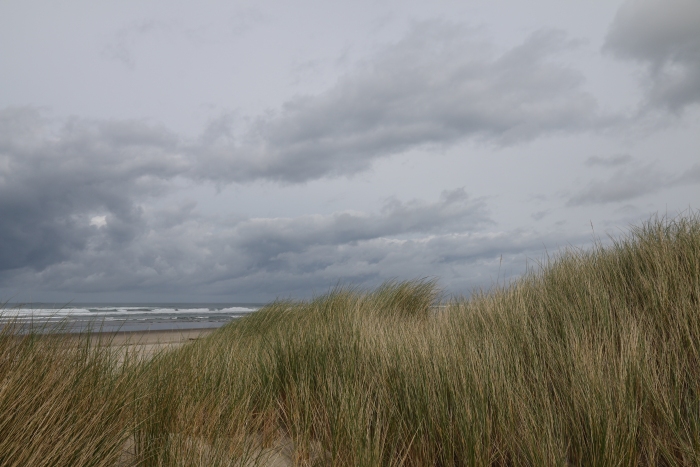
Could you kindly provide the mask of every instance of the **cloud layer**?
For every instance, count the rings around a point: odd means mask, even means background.
[[[565,62],[568,53],[579,45],[562,31],[541,28],[510,49],[501,50],[473,29],[447,21],[416,22],[402,39],[383,46],[323,91],[290,99],[277,110],[250,118],[244,126],[227,117],[213,120],[197,138],[185,138],[150,121],[75,118],[55,119],[31,106],[0,109],[0,287],[34,287],[38,290],[78,293],[124,292],[166,297],[177,293],[267,299],[275,295],[303,295],[339,281],[371,286],[387,279],[439,276],[449,291],[468,291],[469,287],[490,284],[497,279],[501,255],[509,261],[527,255],[537,256],[543,246],[580,240],[576,233],[562,239],[532,227],[503,231],[493,219],[491,199],[481,198],[468,188],[444,191],[438,199],[405,201],[391,199],[375,210],[340,210],[322,215],[236,218],[203,214],[194,199],[172,204],[163,201],[183,183],[200,186],[235,184],[242,187],[262,181],[288,185],[359,174],[381,160],[422,149],[445,149],[469,140],[498,151],[548,136],[579,135],[614,124],[634,124],[631,119],[602,115],[582,73]],[[611,25],[604,48],[620,59],[641,62],[646,69],[646,108],[678,114],[700,100],[700,4],[693,0],[625,2]],[[700,165],[674,175],[624,154],[610,157],[590,157],[584,164],[600,178],[582,181],[583,189],[559,201],[562,206],[617,204],[673,187],[700,183]],[[123,31],[107,55],[133,67],[128,45],[130,35],[149,32],[154,22]],[[561,207],[551,203],[530,216],[539,221]]]
[[[700,3],[695,0],[632,0],[626,2],[618,12],[606,39],[605,48],[620,58],[638,61],[646,66],[648,75],[647,93],[648,105],[677,112],[700,101]]]
[[[82,232],[81,243],[68,245],[46,241],[42,245],[59,251],[29,250],[35,256],[48,255],[39,263],[5,271],[4,278],[7,282],[28,286],[38,283],[47,290],[70,290],[78,293],[140,290],[167,295],[187,290],[191,295],[228,296],[235,294],[269,299],[271,293],[300,295],[340,280],[362,285],[374,285],[392,277],[420,277],[429,272],[438,273],[468,258],[472,261],[493,259],[495,243],[488,246],[476,240],[490,221],[483,200],[472,200],[462,189],[444,193],[438,201],[430,203],[389,201],[378,213],[339,212],[324,216],[312,215],[293,218],[255,218],[240,220],[209,218],[193,213],[193,205],[182,205],[179,209],[141,210],[130,225],[129,236],[115,236],[114,222],[123,229],[124,220],[107,215],[105,227],[89,226],[86,215],[81,225],[71,226],[70,235]],[[54,231],[62,233],[59,220],[53,219]],[[42,214],[52,217],[53,211],[48,206]],[[476,284],[464,277],[461,285]],[[457,281],[460,275],[448,274]]]
[[[374,160],[425,145],[449,145],[471,137],[497,144],[509,144],[557,131],[577,131],[591,127],[596,119],[596,102],[580,88],[583,76],[553,60],[557,53],[572,45],[561,31],[540,31],[530,36],[522,44],[499,55],[466,27],[440,22],[417,23],[403,40],[388,46],[325,92],[288,101],[278,114],[258,118],[236,139],[227,119],[213,121],[197,140],[183,140],[166,129],[141,121],[70,119],[55,122],[32,108],[7,108],[0,113],[0,215],[4,223],[0,236],[0,270],[28,267],[39,271],[92,247],[99,229],[99,248],[124,247],[149,228],[142,205],[169,191],[175,178],[226,183],[265,179],[292,183],[355,173],[366,169]],[[388,211],[383,218],[338,217],[333,236],[353,231],[363,240],[380,236],[384,228],[393,225],[392,235],[416,231],[420,219],[436,227],[452,222],[448,219],[430,217],[441,212]],[[322,229],[311,218],[294,220],[295,231],[310,234],[309,227]],[[272,233],[286,225],[279,223],[266,226]]]
[[[247,290],[239,284],[260,281],[259,288],[268,287],[275,281],[289,282],[294,289],[308,287],[311,281],[337,273],[339,278],[371,275],[386,276],[391,268],[380,274],[376,268],[361,268],[357,263],[375,264],[391,256],[392,247],[382,253],[379,245],[407,244],[398,250],[414,249],[429,237],[477,231],[490,221],[484,201],[471,199],[463,190],[447,191],[436,203],[390,201],[376,213],[344,211],[325,216],[313,215],[290,218],[223,219],[198,215],[195,202],[160,208],[153,202],[175,189],[175,179],[196,177],[197,158],[181,152],[183,145],[171,132],[141,122],[68,120],[54,123],[32,109],[6,109],[0,113],[0,271],[8,282],[40,285],[44,288],[80,292],[141,289],[168,291],[185,287],[221,293],[235,289]],[[341,275],[341,264],[348,266]]]
[[[184,291],[191,296],[244,296],[263,300],[286,294],[301,296],[338,281],[369,286],[390,278],[411,278],[429,275],[442,277],[447,290],[465,290],[497,280],[497,256],[536,253],[545,237],[525,232],[494,232],[486,200],[470,197],[464,189],[445,191],[433,202],[388,200],[377,212],[341,211],[325,215],[308,215],[286,218],[224,218],[199,214],[195,201],[162,207],[156,201],[176,189],[176,179],[197,179],[197,158],[181,152],[184,145],[170,132],[142,122],[72,120],[55,122],[30,109],[7,109],[0,114],[0,282],[6,288],[35,288],[46,291],[67,291],[75,294],[108,292],[140,293],[169,298]]]
[[[317,95],[299,97],[286,103],[279,113],[257,119],[238,144],[229,145],[225,132],[219,146],[210,145],[193,148],[205,162],[198,169],[202,177],[239,181],[264,178],[285,182],[303,182],[321,177],[350,174],[367,169],[374,160],[426,145],[446,146],[471,138],[499,145],[507,145],[562,131],[581,131],[596,127],[601,121],[594,98],[581,89],[584,79],[580,73],[557,62],[557,54],[574,45],[561,31],[543,30],[532,34],[520,45],[500,54],[466,27],[442,22],[426,22],[415,25],[405,38],[386,48],[343,78],[332,88]]]
[[[0,270],[29,267],[39,270],[51,264],[65,260],[86,247],[95,229],[89,224],[92,216],[108,214],[107,240],[117,245],[127,244],[136,235],[142,224],[142,211],[137,200],[161,194],[166,188],[167,182],[188,166],[175,150],[177,142],[172,135],[164,131],[135,122],[92,122],[69,120],[56,129],[38,111],[29,109],[7,109],[0,112],[0,258]]]
[[[700,164],[695,164],[680,173],[674,174],[659,168],[654,164],[642,164],[628,155],[620,155],[607,158],[591,157],[585,163],[589,166],[602,166],[608,168],[616,168],[615,172],[604,179],[594,179],[589,182],[586,187],[569,198],[566,206],[575,206],[593,204],[604,204],[622,202],[657,193],[665,189],[687,185],[700,185]]]

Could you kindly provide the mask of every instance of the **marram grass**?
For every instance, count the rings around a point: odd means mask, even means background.
[[[7,325],[0,336],[0,465],[55,465],[230,466],[265,465],[266,453],[283,445],[297,465],[370,466],[651,466],[700,465],[700,216],[692,214],[674,219],[652,219],[606,246],[596,243],[591,250],[569,250],[509,285],[437,305],[439,291],[431,281],[389,282],[370,293],[343,287],[308,302],[277,301],[252,315],[229,324],[204,339],[150,359],[115,357],[115,350],[85,335],[79,346],[40,335],[21,335]],[[123,446],[131,446],[136,456],[119,460]]]

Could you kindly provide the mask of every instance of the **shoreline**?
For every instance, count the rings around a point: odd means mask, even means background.
[[[172,350],[207,336],[214,332],[217,328],[200,328],[198,329],[170,330],[153,330],[109,332],[95,333],[98,339],[106,339],[109,347],[124,350],[128,349],[135,351],[141,356],[149,359],[159,352],[164,351]]]
[[[209,328],[193,328],[181,329],[159,330],[118,331],[108,331],[91,333],[91,335],[96,335],[102,337],[112,337],[112,345],[121,345],[150,344],[161,343],[184,342],[195,340],[208,335],[218,329],[218,327],[213,327]]]
[[[136,352],[142,358],[150,359],[160,351],[172,350],[212,334],[219,327],[211,327],[207,328],[196,328],[157,330],[117,331],[93,331],[89,333],[89,337],[96,345],[108,347],[122,352],[127,350]],[[38,333],[42,338],[57,339],[69,343],[78,343],[88,335],[87,333],[65,332],[56,332],[54,333]]]

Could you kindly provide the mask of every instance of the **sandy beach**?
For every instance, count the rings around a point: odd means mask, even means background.
[[[121,332],[113,333],[99,333],[100,338],[105,339],[113,347],[118,347],[126,349],[138,351],[138,353],[148,358],[163,350],[171,350],[204,337],[212,333],[217,328],[204,328],[202,329],[168,330],[146,331]]]

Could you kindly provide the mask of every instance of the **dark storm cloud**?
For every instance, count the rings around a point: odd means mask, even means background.
[[[376,159],[425,145],[448,145],[471,137],[503,146],[559,131],[579,131],[595,127],[600,121],[595,100],[582,89],[583,75],[556,61],[560,53],[574,45],[563,32],[539,30],[519,45],[499,55],[469,30],[457,25],[439,22],[417,24],[404,39],[388,47],[344,77],[332,88],[318,95],[299,97],[290,101],[276,114],[258,118],[236,144],[202,145],[192,148],[202,162],[198,169],[202,177],[241,181],[263,178],[288,182],[301,182],[327,176],[351,174],[365,169]]]
[[[47,293],[119,293],[131,298],[146,297],[155,300],[230,297],[265,300],[284,295],[307,296],[339,282],[371,287],[391,278],[407,279],[432,275],[438,277],[449,292],[466,293],[474,286],[488,286],[510,269],[514,274],[523,270],[526,255],[537,256],[544,242],[556,247],[552,239],[532,232],[487,232],[493,227],[485,200],[470,197],[463,189],[444,192],[436,201],[388,201],[376,212],[343,211],[327,215],[310,215],[291,218],[222,218],[200,214],[193,200],[160,207],[161,195],[171,192],[175,179],[193,177],[198,161],[182,151],[183,143],[169,131],[141,122],[70,120],[66,122],[50,121],[32,109],[7,109],[0,114],[0,287],[5,291],[32,290]],[[501,254],[505,257],[502,274],[499,270]],[[104,216],[105,223],[92,222]]]
[[[696,0],[632,0],[625,3],[618,11],[605,42],[605,48],[620,58],[634,60],[645,64],[648,69],[648,103],[653,106],[668,109],[677,113],[687,106],[700,101],[700,3]]]
[[[234,280],[222,280],[221,287],[230,284],[231,289],[256,291],[261,294],[268,293],[272,284],[279,295],[308,295],[309,291],[320,293],[338,282],[368,287],[375,286],[386,280],[397,278],[404,279],[431,276],[441,278],[440,282],[447,292],[468,294],[473,287],[488,287],[496,283],[501,255],[504,259],[501,276],[522,273],[528,256],[539,258],[543,242],[553,240],[523,232],[511,232],[490,236],[485,234],[464,232],[463,233],[441,234],[403,240],[381,237],[355,242],[341,244],[311,245],[302,252],[286,252],[280,256],[289,267],[256,269],[250,274]]]
[[[41,267],[27,267],[5,272],[5,283],[38,284],[48,290],[69,290],[77,293],[134,290],[166,294],[184,290],[220,294],[257,294],[306,293],[322,284],[331,284],[340,280],[373,285],[392,277],[410,278],[425,275],[429,264],[437,268],[455,262],[455,258],[478,258],[482,255],[491,256],[493,252],[480,250],[478,245],[472,245],[473,250],[465,256],[464,248],[457,248],[448,240],[455,235],[470,236],[490,223],[483,200],[471,200],[462,189],[443,193],[439,200],[431,203],[389,201],[379,213],[340,212],[325,216],[304,216],[296,218],[258,218],[236,221],[202,217],[192,212],[193,204],[141,214],[142,227],[126,243],[116,244],[110,238],[110,217],[105,228],[87,228],[81,245],[60,261]]]
[[[75,293],[122,291],[156,294],[171,298],[184,291],[190,299],[199,295],[208,297],[234,296],[265,300],[281,296],[307,296],[312,292],[321,293],[338,282],[370,287],[392,278],[407,279],[430,275],[442,278],[441,284],[451,293],[468,293],[472,287],[491,286],[499,276],[522,272],[527,256],[538,257],[543,243],[557,247],[552,238],[524,231],[492,233],[485,232],[484,227],[489,224],[482,201],[470,199],[460,191],[443,195],[436,203],[390,203],[379,213],[342,212],[324,216],[305,216],[298,218],[249,219],[230,223],[194,215],[169,227],[161,226],[157,236],[145,229],[129,244],[121,248],[111,248],[98,238],[68,260],[51,265],[40,271],[16,270],[10,283],[37,284],[48,290],[69,290]],[[162,218],[162,213],[153,213],[153,218]],[[399,212],[410,221],[397,218]]]
[[[82,293],[120,291],[166,294],[193,290],[209,293],[252,293],[251,281],[259,281],[256,294],[263,294],[263,289],[301,293],[320,283],[360,280],[367,285],[390,275],[407,278],[425,274],[418,265],[449,263],[458,250],[452,247],[441,254],[438,239],[458,233],[479,232],[490,223],[484,199],[471,199],[463,189],[444,192],[436,202],[390,200],[376,213],[345,211],[323,216],[313,215],[290,218],[225,219],[200,215],[193,200],[159,208],[157,201],[172,189],[175,178],[189,178],[198,161],[182,152],[183,144],[175,135],[157,126],[131,121],[50,120],[34,109],[6,109],[0,113],[0,282],[1,286]],[[408,258],[423,258],[413,267],[409,267]]]
[[[177,139],[167,131],[134,122],[105,121],[96,123],[74,119],[63,123],[56,128],[37,111],[30,109],[4,109],[0,114],[0,270],[27,267],[42,269],[48,265],[70,258],[74,252],[84,249],[97,228],[90,225],[92,216],[106,215],[105,240],[120,245],[130,242],[143,226],[142,211],[135,199],[161,194],[167,188],[166,181],[179,174],[186,165],[183,158],[177,155]]]
[[[664,171],[652,164],[642,165],[632,162],[625,161],[625,166],[616,170],[612,176],[603,180],[599,179],[591,181],[586,188],[568,199],[567,205],[572,206],[590,204],[602,204],[627,201],[638,197],[651,194],[677,186],[686,185],[700,184],[700,164],[696,164],[680,174],[672,174]],[[607,166],[614,166],[612,163]]]
[[[65,286],[85,288],[140,286],[165,280],[180,284],[208,276],[202,271],[219,269],[212,263],[223,259],[252,268],[280,267],[286,254],[305,252],[311,246],[348,244],[389,236],[441,233],[450,229],[476,228],[488,221],[483,200],[471,200],[463,190],[445,192],[437,203],[389,201],[378,214],[343,212],[328,216],[308,216],[292,219],[252,219],[229,226],[230,222],[213,219],[202,221],[196,212],[194,201],[154,211],[148,204],[170,190],[175,177],[188,178],[196,165],[196,160],[181,153],[182,145],[177,137],[165,130],[142,122],[70,120],[63,122],[49,121],[34,109],[6,109],[0,113],[0,271],[25,269],[33,271],[59,288],[62,280],[56,270],[71,274]]]

